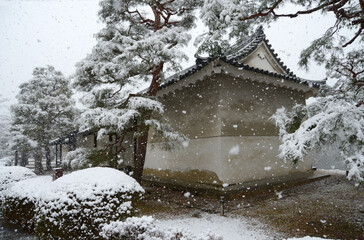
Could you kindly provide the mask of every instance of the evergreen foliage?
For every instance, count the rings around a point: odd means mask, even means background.
[[[41,162],[44,154],[47,162],[47,170],[51,170],[50,161],[50,155],[49,142],[53,139],[63,135],[68,132],[73,128],[73,118],[75,113],[74,102],[71,98],[72,93],[69,87],[69,81],[63,76],[61,72],[57,71],[51,65],[44,68],[40,67],[33,70],[33,78],[29,81],[20,85],[20,91],[17,96],[18,104],[12,105],[11,110],[13,115],[12,130],[14,137],[14,145],[24,151],[31,149],[34,150],[35,166],[36,173],[40,173],[43,171]]]
[[[188,0],[179,1],[171,0],[143,1],[129,0],[125,1],[105,0],[100,2],[101,9],[99,13],[100,19],[107,26],[97,34],[97,44],[89,55],[77,65],[75,84],[76,88],[88,94],[83,100],[89,108],[82,116],[83,128],[99,128],[99,137],[108,134],[113,134],[117,139],[118,149],[115,154],[115,158],[124,150],[123,141],[128,132],[134,132],[137,139],[137,145],[134,159],[136,179],[140,181],[144,163],[149,127],[153,126],[166,137],[170,137],[171,140],[179,140],[184,138],[174,133],[170,126],[164,123],[163,119],[159,117],[163,111],[163,107],[155,98],[160,85],[163,81],[166,72],[180,70],[180,62],[188,57],[181,51],[177,49],[187,45],[191,37],[187,31],[193,27],[195,18],[193,12],[198,5],[200,1]],[[130,85],[142,85],[144,81],[149,86],[147,90],[133,94],[127,90]]]
[[[2,134],[0,137],[0,159],[13,155],[13,153],[10,148],[9,146],[10,136],[10,131],[11,121],[10,117],[6,114],[0,114],[0,131]],[[5,102],[6,104],[7,99],[2,97],[0,94],[0,110],[6,109]]]

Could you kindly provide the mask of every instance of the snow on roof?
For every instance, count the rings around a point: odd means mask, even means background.
[[[241,43],[232,46],[231,50],[227,52],[227,54],[220,56],[212,56],[204,58],[202,57],[197,57],[196,64],[182,71],[171,76],[166,79],[164,84],[161,85],[161,89],[165,88],[191,75],[200,70],[206,66],[213,61],[217,59],[239,68],[239,69],[252,71],[287,80],[307,85],[311,87],[318,87],[326,83],[326,80],[319,81],[309,80],[297,77],[289,68],[287,68],[275,52],[265,35],[262,27],[259,27],[254,34]],[[261,43],[265,43],[269,51],[275,60],[285,73],[281,74],[272,72],[254,67],[241,63],[241,60],[247,57],[252,53],[259,47]]]

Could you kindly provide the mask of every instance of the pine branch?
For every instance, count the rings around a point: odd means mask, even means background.
[[[297,11],[296,13],[292,14],[278,14],[273,11],[274,10],[273,8],[272,12],[275,17],[285,17],[294,18],[300,16],[298,15],[303,15],[310,14],[323,9],[326,7],[327,7],[338,2],[342,2],[339,0],[333,0],[335,1],[331,1],[318,6],[317,7],[302,11]],[[343,0],[346,2],[349,0]]]
[[[364,19],[359,29],[352,39],[343,45],[344,48],[353,43],[361,34],[364,27]]]
[[[268,11],[264,12],[261,11],[255,14],[253,14],[247,17],[241,18],[238,19],[241,21],[243,21],[251,19],[258,17],[266,16],[270,14],[271,13],[275,14],[274,13],[274,8],[275,10],[278,6],[283,0],[280,0],[275,3],[274,4],[271,8],[265,9]]]

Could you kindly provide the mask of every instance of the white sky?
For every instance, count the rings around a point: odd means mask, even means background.
[[[0,109],[0,113],[7,113],[6,107],[17,102],[15,98],[20,84],[31,79],[32,70],[36,67],[42,67],[48,64],[63,72],[66,76],[73,75],[75,63],[83,59],[96,43],[94,36],[101,28],[102,24],[98,21],[97,12],[99,8],[97,0],[10,0],[0,0],[0,102],[3,106]],[[309,73],[298,69],[297,63],[300,52],[303,48],[308,46],[311,41],[321,35],[327,27],[332,25],[334,21],[333,17],[316,14],[294,19],[282,19],[265,29],[267,37],[278,55],[289,68],[300,77],[316,80],[325,79],[325,71],[322,67],[312,66]],[[190,48],[191,60],[183,66],[193,65],[194,60],[193,55],[194,49]],[[202,30],[196,29],[192,34],[198,34]],[[5,103],[1,102],[3,98],[9,99]]]

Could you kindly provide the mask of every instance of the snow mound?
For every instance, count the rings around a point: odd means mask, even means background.
[[[52,182],[51,176],[36,177],[20,181],[14,184],[4,192],[3,197],[4,203],[2,208],[3,216],[11,222],[20,226],[25,229],[35,232],[38,238],[47,240],[50,236],[55,239],[73,239],[74,236],[78,236],[78,239],[97,239],[102,226],[112,221],[117,221],[126,219],[134,215],[137,210],[134,205],[140,198],[144,190],[135,180],[124,173],[115,169],[109,168],[96,167],[82,170],[71,173],[60,178]]]
[[[261,223],[253,219],[248,219],[240,216],[238,217],[230,217],[220,216],[213,214],[202,213],[199,218],[187,216],[182,216],[170,219],[162,219],[156,222],[157,227],[162,230],[172,228],[188,229],[192,233],[197,235],[201,233],[201,230],[217,236],[221,236],[225,240],[264,240],[273,239],[271,232],[267,230],[267,227]]]
[[[23,180],[35,177],[36,175],[33,171],[27,168],[18,166],[0,166],[0,192],[4,190],[10,186],[10,184]]]
[[[11,164],[13,157],[7,156],[8,157],[4,157],[0,159],[0,166],[11,166]]]
[[[307,237],[299,238],[290,238],[286,240],[325,240],[323,239],[327,240],[331,240],[326,238],[315,237],[305,236]]]
[[[124,192],[132,193],[137,192],[144,193],[144,189],[132,178],[119,170],[103,167],[96,167],[94,168],[90,168],[73,172],[58,179],[51,184],[49,191],[50,193],[44,196],[44,200],[51,197],[59,198],[62,193],[66,195],[71,192],[80,200],[94,199],[96,195],[105,194],[113,195],[119,192],[126,193]]]
[[[35,231],[40,239],[48,239],[49,235],[57,239],[72,239],[73,236],[77,236],[81,239],[97,239],[102,226],[112,221],[116,221],[123,220],[134,215],[137,210],[134,205],[144,192],[143,188],[132,178],[120,171],[111,168],[96,167],[77,171],[62,177],[51,183],[47,191],[44,191],[36,205],[37,209],[37,214],[35,222]],[[58,230],[61,224],[62,230]]]
[[[12,197],[22,199],[34,200],[38,200],[49,188],[51,183],[52,183],[52,177],[50,176],[38,176],[40,177],[35,177],[28,179],[22,180],[18,182],[13,184],[8,190],[3,193],[7,197]]]
[[[19,181],[15,183],[9,188],[3,192],[2,201],[3,199],[2,211],[3,217],[12,223],[20,227],[29,231],[33,231],[34,221],[34,217],[36,208],[36,204],[43,193],[48,187],[51,183],[53,179],[49,176],[43,176],[41,177],[36,177]]]
[[[222,238],[218,236],[214,235],[210,233],[200,233],[196,235],[190,232],[180,228],[173,228],[165,229],[157,226],[161,223],[150,216],[143,216],[139,218],[137,217],[128,218],[125,222],[119,221],[110,222],[110,224],[104,225],[100,234],[100,235],[106,239],[143,239],[164,240],[177,239],[200,240],[222,240]]]

